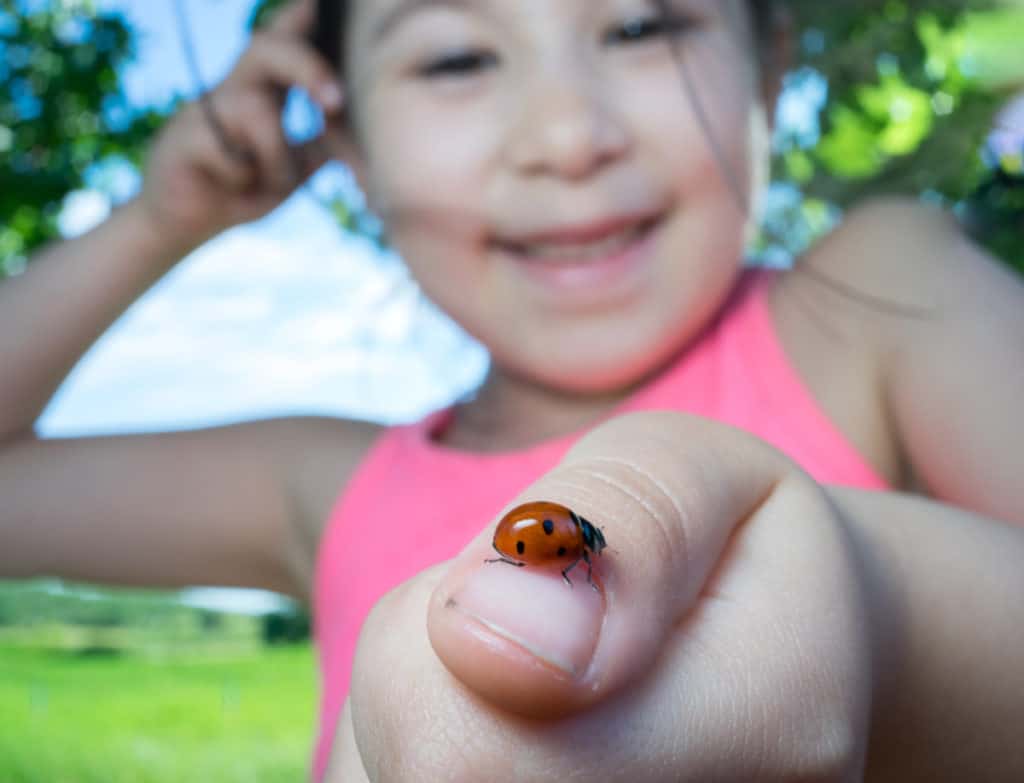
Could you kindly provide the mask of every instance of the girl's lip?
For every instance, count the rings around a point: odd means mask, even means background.
[[[561,226],[513,237],[497,237],[495,243],[509,251],[522,253],[525,248],[538,245],[578,245],[605,240],[630,230],[645,231],[660,219],[659,215],[648,213],[612,217],[593,222]]]
[[[634,223],[635,232],[628,242],[603,256],[575,259],[563,257],[551,258],[528,254],[512,245],[501,243],[497,247],[505,257],[512,259],[530,281],[539,284],[545,294],[554,295],[566,304],[577,301],[581,303],[603,301],[628,292],[641,280],[653,254],[655,234],[663,219],[659,217]],[[628,230],[627,225],[619,230]]]

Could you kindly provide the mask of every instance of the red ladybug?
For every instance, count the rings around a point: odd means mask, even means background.
[[[527,565],[552,566],[566,566],[560,570],[564,579],[571,586],[567,573],[582,559],[588,566],[587,581],[593,586],[590,553],[599,554],[606,546],[605,538],[597,527],[565,506],[549,502],[531,502],[517,507],[506,514],[497,525],[492,545],[501,557],[486,562],[501,562],[520,567]]]

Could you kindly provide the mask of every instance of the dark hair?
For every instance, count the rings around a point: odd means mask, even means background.
[[[334,67],[336,71],[340,71],[342,67],[342,41],[344,40],[347,23],[347,0],[317,0],[317,16],[312,38],[316,47]]]
[[[317,0],[317,21],[313,35],[313,40],[317,47],[339,72],[343,66],[343,42],[346,34],[348,13],[348,0]],[[769,50],[776,23],[775,16],[775,7],[781,0],[747,0],[749,6],[760,56],[764,57]]]
[[[754,27],[754,34],[758,45],[759,53],[763,62],[771,62],[771,58],[776,54],[774,49],[775,43],[775,35],[779,26],[779,11],[782,0],[748,0]]]

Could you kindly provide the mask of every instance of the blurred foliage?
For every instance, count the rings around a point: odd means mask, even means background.
[[[0,639],[5,631],[37,629],[49,629],[56,626],[81,629],[124,629],[139,632],[128,636],[144,637],[148,634],[158,634],[162,639],[180,642],[205,636],[224,636],[223,616],[218,613],[184,604],[173,594],[165,591],[109,589],[53,582],[0,582]],[[250,633],[254,641],[259,635],[258,622],[246,617],[253,623]]]
[[[265,644],[274,645],[307,643],[311,641],[312,623],[312,618],[308,610],[300,607],[294,610],[273,612],[264,615],[262,622],[262,637]]]
[[[915,195],[956,207],[966,226],[989,248],[1024,272],[1024,182],[1019,161],[1024,149],[1024,127],[1009,130],[1021,152],[999,157],[986,153],[995,115],[1015,89],[1024,88],[1024,3],[993,0],[883,0],[825,3],[815,0],[789,0],[797,34],[794,68],[788,81],[818,74],[827,81],[828,99],[822,105],[817,128],[810,133],[782,135],[778,140],[775,179],[797,187],[804,198],[792,204],[801,214],[776,216],[786,228],[803,221],[808,239],[831,223],[822,217],[830,204],[842,208],[872,195],[891,194]]]
[[[157,111],[136,112],[129,104],[120,86],[119,67],[134,55],[132,32],[121,16],[96,13],[92,1],[28,3],[24,0],[0,0],[0,100],[0,275],[17,269],[31,250],[57,235],[57,218],[65,195],[83,186],[88,172],[97,162],[116,156],[137,164],[144,144],[161,121]]]
[[[768,215],[766,240],[796,251],[831,225],[838,210],[873,194],[915,194],[956,207],[968,227],[992,249],[1024,272],[1024,234],[1021,215],[1024,185],[1020,154],[984,155],[994,113],[1013,89],[1024,87],[1024,4],[1019,0],[789,0],[783,4],[794,17],[795,57],[786,83],[793,89],[817,81],[827,88],[812,127],[778,136],[775,180],[795,193]],[[160,122],[159,111],[136,112],[126,103],[117,71],[133,54],[133,36],[122,17],[97,13],[93,0],[0,0],[0,77],[7,88],[0,96],[0,274],[15,268],[35,246],[56,235],[56,221],[65,193],[82,186],[91,167],[114,155],[137,163],[146,141]],[[367,233],[373,225],[359,201],[339,195],[327,204],[346,229]],[[251,22],[258,25],[281,0],[257,0]],[[1024,147],[1024,128],[1014,129],[1017,143]]]
[[[820,139],[785,139],[780,146],[781,173],[811,194],[844,206],[876,193],[937,191],[955,201],[964,198],[975,188],[984,170],[979,152],[992,124],[994,113],[1006,98],[977,74],[970,74],[968,29],[974,17],[999,5],[993,0],[889,0],[864,3],[827,3],[791,0],[801,33],[796,54],[799,67],[811,67],[828,79],[829,99],[821,115]],[[1024,86],[1024,62],[1019,83]]]
[[[190,605],[170,591],[108,588],[67,583],[54,580],[38,580],[26,582],[0,582],[0,644],[28,640],[31,646],[70,650],[94,649],[100,646],[115,651],[130,651],[171,644],[181,647],[223,646],[229,643],[244,647],[304,643],[311,639],[311,617],[308,609],[300,605],[286,605],[258,616],[249,616]]]

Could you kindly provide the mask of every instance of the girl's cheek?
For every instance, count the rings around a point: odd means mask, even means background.
[[[492,156],[500,126],[497,116],[481,100],[474,103],[440,100],[429,95],[412,95],[406,100],[381,100],[373,107],[369,118],[371,178],[380,194],[393,203],[427,201],[437,203],[468,198],[465,192],[479,186],[478,180]]]

